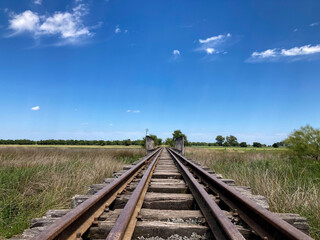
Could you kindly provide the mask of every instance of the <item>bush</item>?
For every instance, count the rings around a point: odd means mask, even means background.
[[[275,143],[271,146],[274,148],[278,148],[279,147],[278,143]]]
[[[260,148],[262,147],[262,144],[258,142],[253,142],[253,147]]]
[[[247,147],[247,143],[246,142],[242,142],[238,145],[240,145],[240,147]]]
[[[224,142],[223,145],[225,147],[230,147],[231,146],[229,142]]]
[[[319,159],[320,151],[320,129],[315,129],[309,125],[304,126],[306,127],[302,127],[298,130],[295,130],[285,141],[286,146],[287,146],[292,153],[295,154],[300,157],[306,157],[311,158],[317,160]]]

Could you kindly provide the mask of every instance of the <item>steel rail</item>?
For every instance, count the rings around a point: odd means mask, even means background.
[[[180,159],[181,159],[185,166],[189,167],[191,171],[201,179],[212,191],[220,196],[220,199],[232,209],[237,211],[241,219],[245,222],[262,238],[270,240],[272,239],[279,240],[289,239],[292,240],[312,240],[312,238],[294,227],[277,216],[254,202],[254,201],[244,196],[228,185],[213,175],[204,170],[174,150],[170,149],[171,152]]]
[[[69,212],[61,218],[56,221],[46,229],[38,235],[33,238],[33,240],[72,239],[81,239],[82,234],[90,227],[95,219],[103,213],[103,212],[125,188],[130,181],[139,173],[148,161],[158,153],[162,150],[159,148],[154,151],[146,156],[136,165],[95,194],[87,200]]]
[[[214,235],[215,239],[228,240],[243,240],[245,239],[236,227],[227,217],[224,213],[210,196],[198,182],[190,172],[171,151],[169,148],[169,152],[174,159],[180,172],[185,180],[195,199],[211,230],[213,235]]]
[[[122,239],[124,240],[131,239],[137,221],[137,217],[142,206],[144,198],[148,188],[153,172],[157,163],[162,150],[154,157],[154,159],[151,163],[136,187],[117,220],[115,224],[107,236],[106,240],[118,240]]]

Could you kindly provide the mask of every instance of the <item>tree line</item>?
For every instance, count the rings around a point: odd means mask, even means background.
[[[143,140],[132,140],[128,139],[124,140],[106,140],[108,141],[102,140],[63,140],[59,139],[59,140],[52,139],[35,141],[35,140],[22,139],[12,140],[8,140],[0,139],[0,145],[98,145],[102,146],[107,145],[123,145],[127,146],[132,145],[143,145]]]
[[[267,147],[267,145],[266,144],[262,144],[258,142],[253,142],[253,144],[251,145],[246,142],[241,142],[239,143],[237,138],[235,136],[231,135],[224,137],[222,135],[218,135],[215,139],[217,141],[212,143],[200,142],[192,142],[191,145],[194,146],[214,146],[233,147],[247,147],[252,146],[258,148],[263,147]]]
[[[101,146],[108,145],[123,145],[127,146],[132,145],[136,145],[145,146],[145,137],[140,140],[133,140],[129,139],[123,140],[71,140],[64,140],[60,139],[56,140],[55,139],[41,140],[38,141],[25,139],[9,140],[0,139],[0,145],[97,145]],[[184,137],[185,146],[212,146],[235,147],[246,147],[251,146],[245,142],[239,142],[235,136],[231,135],[224,137],[222,135],[218,135],[215,139],[217,141],[213,143],[201,142],[189,142],[186,135],[179,130],[175,130],[172,134],[172,138],[168,138],[164,141],[160,138],[153,134],[148,135],[154,140],[155,145],[158,146],[162,145],[162,144],[174,147],[174,141],[180,137]],[[268,145],[257,142],[253,142],[252,146],[256,148],[265,147]],[[284,146],[284,142],[277,142],[272,145],[272,147],[276,148]]]

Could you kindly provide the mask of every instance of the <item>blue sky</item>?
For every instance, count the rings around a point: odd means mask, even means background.
[[[306,124],[319,128],[320,118],[320,15],[320,1],[280,0],[231,0],[223,1],[201,0],[194,1],[176,0],[121,0],[72,0],[68,1],[30,0],[1,0],[0,8],[0,138],[13,138],[46,139],[51,138],[72,139],[137,139],[144,136],[146,128],[163,138],[170,137],[174,129],[181,129],[193,141],[213,141],[218,134],[226,135],[233,134],[241,141],[258,141],[269,144],[283,139],[294,129]]]

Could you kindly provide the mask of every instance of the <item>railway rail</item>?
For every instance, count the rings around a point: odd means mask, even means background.
[[[31,238],[35,240],[68,239],[106,239],[110,240],[123,239],[174,239],[223,239],[241,240],[246,239],[285,239],[308,240],[312,238],[240,193],[213,174],[205,170],[194,162],[186,158],[178,152],[170,148],[158,148],[147,155],[109,184],[104,187],[85,201],[55,221],[38,234]]]

